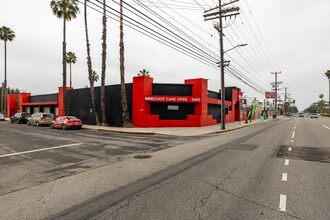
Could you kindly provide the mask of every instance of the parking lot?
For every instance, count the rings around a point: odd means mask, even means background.
[[[77,130],[70,130],[52,129],[47,126],[39,127],[22,124],[11,124],[7,121],[0,121],[0,194],[1,195],[60,178],[93,169],[130,158],[138,154],[145,154],[149,152],[157,151],[192,141],[203,137],[178,137],[162,135],[142,135],[122,134],[107,132],[103,132],[85,129]]]

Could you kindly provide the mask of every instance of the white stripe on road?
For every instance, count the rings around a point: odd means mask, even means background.
[[[287,173],[283,173],[282,176],[282,181],[287,181],[288,175]]]
[[[295,140],[291,140],[291,143],[295,142],[293,141]]]
[[[322,125],[323,127],[329,130],[330,130],[330,128],[324,125]]]
[[[296,129],[296,127],[293,128]]]
[[[292,138],[293,139],[295,135],[295,131],[293,131]]]
[[[292,151],[292,148],[290,147],[289,146],[288,151]]]
[[[83,143],[74,143],[76,144],[71,144],[58,146],[46,148],[39,149],[27,151],[12,153],[10,154],[0,155],[0,158],[8,157],[18,155],[31,153],[36,152],[51,150],[55,149],[64,148],[68,147],[81,145]]]
[[[285,159],[285,165],[288,166],[289,164],[289,159]]]
[[[286,211],[286,202],[287,196],[285,195],[280,194],[280,198],[279,209],[281,211]]]

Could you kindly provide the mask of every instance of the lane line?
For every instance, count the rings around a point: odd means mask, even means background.
[[[287,196],[285,195],[280,194],[280,198],[279,209],[280,211],[284,211],[285,213],[286,209],[286,202]]]
[[[290,147],[289,146],[288,151],[292,151],[292,148]]]
[[[285,165],[288,166],[289,166],[289,159],[285,159]]]
[[[74,143],[76,144],[71,144],[58,146],[46,148],[39,149],[27,151],[12,153],[10,154],[0,155],[0,158],[8,157],[13,156],[25,154],[37,152],[51,150],[56,149],[69,147],[74,146],[82,145],[82,143]]]
[[[324,125],[322,125],[323,127],[329,130],[330,130],[330,128]]]
[[[282,181],[287,181],[288,175],[287,173],[283,173],[282,176]]]
[[[292,139],[294,139],[295,134],[295,130],[294,132],[293,130]]]
[[[293,128],[296,129],[296,127]]]
[[[291,140],[291,143],[295,142],[293,141],[295,140]]]

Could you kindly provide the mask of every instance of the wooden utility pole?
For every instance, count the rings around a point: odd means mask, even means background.
[[[205,21],[217,19],[219,19],[219,23],[214,27],[218,30],[220,38],[219,37],[220,51],[220,68],[221,90],[221,129],[225,131],[225,84],[224,69],[225,65],[224,60],[223,37],[223,26],[222,19],[228,17],[239,15],[238,10],[239,12],[239,7],[224,8],[224,6],[227,6],[239,1],[240,0],[235,0],[228,3],[223,4],[222,5],[221,0],[219,0],[219,6],[209,10],[205,11],[204,14]]]
[[[280,84],[277,80],[277,75],[281,73],[281,71],[279,72],[272,72],[272,74],[275,74],[275,109],[274,118],[278,117],[277,116],[277,105],[278,93],[277,95],[278,87],[277,89],[278,85],[279,84]]]

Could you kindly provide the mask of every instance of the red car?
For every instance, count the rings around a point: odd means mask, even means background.
[[[62,128],[64,130],[68,129],[73,128],[79,129],[82,128],[82,124],[83,125],[81,120],[73,116],[61,116],[52,121],[51,126],[51,128]]]

